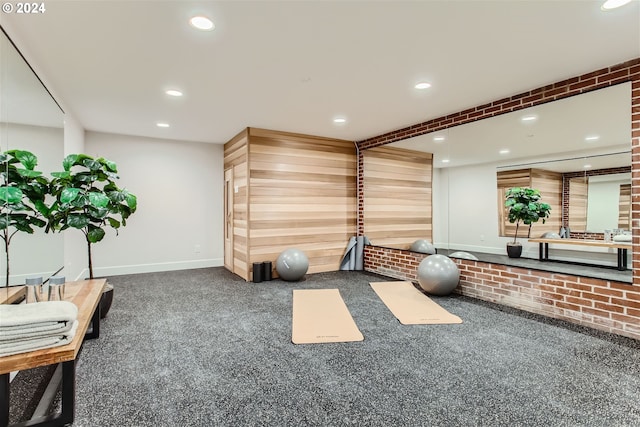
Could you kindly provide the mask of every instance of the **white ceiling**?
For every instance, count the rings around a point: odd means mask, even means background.
[[[640,57],[640,2],[636,0],[620,9],[607,12],[600,11],[601,1],[295,1],[71,1],[47,0],[45,13],[28,15],[1,13],[0,22],[66,110],[72,112],[87,130],[183,140],[223,143],[248,126],[356,140],[360,140],[621,62]],[[207,14],[217,26],[212,32],[197,32],[186,23],[193,14]],[[186,96],[173,100],[162,92],[169,88],[180,88]],[[418,93],[412,86],[423,79],[434,86]],[[335,125],[331,120],[338,114],[347,118],[347,124]],[[172,124],[167,130],[155,127],[158,120]]]
[[[561,172],[580,171],[586,165],[598,169],[626,166],[631,164],[630,144],[631,130],[631,82],[617,85],[525,109],[454,127],[443,131],[431,133],[393,143],[395,147],[428,152],[434,154],[434,167],[456,167],[476,164],[491,163],[505,169],[515,169],[525,167],[534,167]],[[522,121],[526,117],[536,117],[531,121]],[[435,141],[436,137],[445,138],[441,141]],[[612,153],[624,153],[616,155],[605,155]],[[500,150],[509,150],[501,155]]]

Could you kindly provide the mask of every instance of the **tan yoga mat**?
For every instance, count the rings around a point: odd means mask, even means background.
[[[411,282],[405,282],[395,281],[393,282],[370,282],[371,286],[380,298],[401,323],[406,325],[419,324],[448,324],[463,323],[460,318],[450,313],[417,289]]]
[[[324,289],[302,290],[293,290],[292,335],[292,343],[297,344],[304,344],[360,341],[364,339],[341,296],[338,289]]]

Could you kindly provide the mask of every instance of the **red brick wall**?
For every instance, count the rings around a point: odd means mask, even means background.
[[[531,312],[636,339],[640,339],[640,287],[618,282],[547,272],[470,260],[454,259],[460,270],[460,282],[455,292],[467,296],[513,307]],[[365,270],[402,280],[409,280],[417,284],[417,266],[427,255],[387,248],[368,246],[365,249]]]
[[[640,57],[626,62],[462,111],[457,113],[427,121],[358,142],[358,147],[362,150],[510,112],[625,82],[632,81],[631,110],[632,120],[630,132],[632,155],[632,182],[633,282],[635,286],[627,284],[560,274],[533,271],[486,263],[457,260],[462,269],[460,292],[466,295],[488,300],[630,337],[640,339],[640,251]],[[415,281],[416,268],[424,255],[393,249],[367,247],[365,251],[365,270],[401,279]],[[358,233],[362,234],[363,203],[359,198]],[[358,183],[358,192],[360,197],[363,183],[360,175]],[[362,152],[358,163],[362,166]]]

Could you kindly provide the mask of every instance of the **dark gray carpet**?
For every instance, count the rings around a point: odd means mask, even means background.
[[[558,321],[542,322],[539,317],[457,296],[433,299],[465,321],[460,325],[401,325],[368,285],[369,281],[390,280],[362,272],[339,272],[310,275],[303,282],[289,283],[278,280],[258,284],[248,283],[221,268],[111,277],[115,290],[114,303],[102,326],[100,339],[86,342],[77,367],[77,402],[75,426],[509,426],[640,426],[640,342],[567,325]],[[293,288],[338,288],[365,338],[363,342],[331,344],[295,345],[291,343],[291,304]]]

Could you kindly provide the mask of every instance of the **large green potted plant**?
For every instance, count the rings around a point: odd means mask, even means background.
[[[3,240],[6,259],[6,281],[5,286],[9,286],[10,270],[10,242],[17,232],[34,233],[34,227],[43,228],[46,224],[43,218],[48,214],[49,210],[45,202],[49,189],[49,181],[40,171],[36,171],[37,158],[33,153],[23,150],[10,150],[0,154],[0,236]]]
[[[540,220],[544,223],[550,214],[551,207],[549,204],[541,202],[541,194],[539,190],[526,187],[515,187],[507,190],[505,197],[505,206],[508,210],[508,219],[510,223],[515,223],[516,225],[513,242],[507,243],[507,253],[510,258],[517,258],[521,256],[522,250],[522,245],[517,240],[519,227],[520,223],[530,226]]]
[[[83,154],[73,154],[66,157],[63,161],[64,172],[52,172],[53,178],[50,185],[50,191],[55,199],[49,211],[48,222],[46,230],[61,231],[71,228],[79,229],[84,234],[87,245],[89,279],[94,279],[92,252],[92,244],[100,242],[106,234],[105,228],[110,227],[116,230],[116,235],[120,227],[125,226],[130,215],[136,211],[138,198],[127,190],[119,188],[115,182],[119,178],[117,174],[117,167],[115,163],[103,158],[96,158]],[[103,317],[110,306],[110,299],[103,308]],[[110,288],[108,298],[112,298],[112,288]]]

